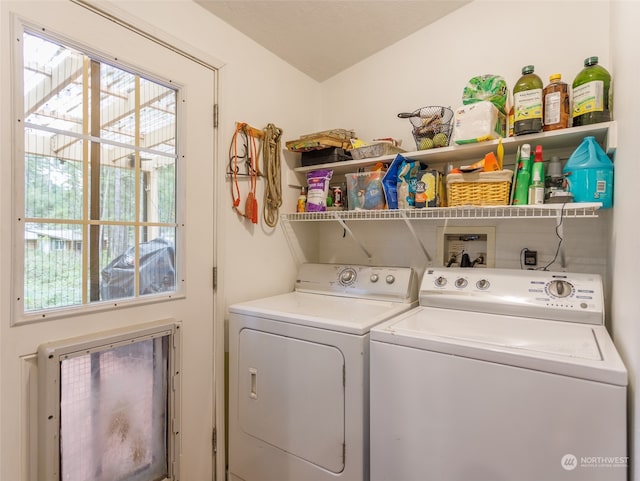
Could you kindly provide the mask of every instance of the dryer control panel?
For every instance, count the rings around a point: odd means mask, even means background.
[[[336,264],[322,264],[306,263],[300,267],[294,288],[299,291],[380,300],[388,300],[398,302],[415,302],[418,297],[418,282],[416,274],[412,268],[404,267],[371,266]]]
[[[604,324],[604,306],[602,281],[600,275],[592,274],[540,271],[494,269],[439,268],[426,270],[420,289],[420,304],[425,306],[447,308],[508,315],[594,324]]]

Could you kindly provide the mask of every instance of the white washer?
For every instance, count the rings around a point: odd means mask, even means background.
[[[361,481],[369,479],[369,425],[369,331],[372,326],[417,306],[417,278],[412,268],[316,264],[304,264],[300,268],[293,292],[229,306],[229,472],[232,480],[255,481]]]
[[[371,479],[377,481],[502,481],[627,480],[626,418],[627,372],[604,326],[602,280],[596,275],[491,269],[441,269],[428,269],[421,283],[420,306],[371,329]]]

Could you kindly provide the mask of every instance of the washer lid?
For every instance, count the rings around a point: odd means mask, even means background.
[[[436,308],[420,307],[378,326],[371,331],[371,339],[384,342],[457,355],[494,362],[598,381],[627,385],[627,372],[605,328],[601,326],[481,313],[475,313]]]
[[[250,301],[233,305],[228,308],[231,313],[250,315],[269,319],[359,335],[367,334],[371,327],[406,311],[417,305],[417,300],[412,303],[403,303],[387,301],[354,298],[298,292],[292,292],[284,294]]]

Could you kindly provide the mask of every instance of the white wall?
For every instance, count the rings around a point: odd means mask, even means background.
[[[614,340],[629,370],[630,384],[629,408],[630,417],[630,449],[633,471],[632,479],[638,481],[640,477],[640,401],[638,394],[640,390],[640,306],[638,302],[638,286],[637,277],[640,270],[640,256],[637,255],[640,235],[640,225],[637,221],[640,204],[637,194],[640,175],[640,164],[637,152],[638,133],[640,129],[638,83],[640,76],[640,59],[638,47],[640,36],[637,21],[640,17],[640,3],[629,1],[614,1],[612,5],[611,32],[613,59],[615,63],[615,84],[616,100],[615,113],[619,126],[619,145],[616,157],[614,228],[611,233],[611,250],[613,282],[612,305]]]

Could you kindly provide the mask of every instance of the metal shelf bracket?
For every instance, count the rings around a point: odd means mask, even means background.
[[[405,211],[400,211],[402,218],[407,226],[413,237],[417,243],[420,247],[427,260],[431,263],[432,259],[430,255],[425,247],[423,243],[417,234],[411,222],[407,217]]]
[[[340,217],[336,211],[333,216],[338,222],[345,230],[349,235],[358,245],[367,257],[368,259],[372,259],[372,254],[368,251],[366,247],[360,242],[352,231]]]

